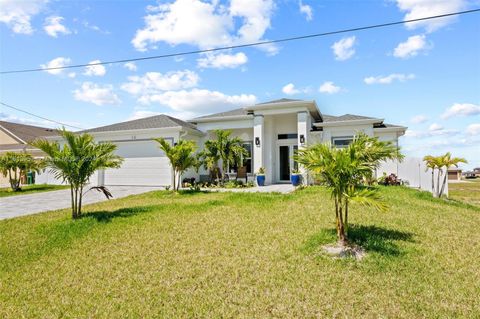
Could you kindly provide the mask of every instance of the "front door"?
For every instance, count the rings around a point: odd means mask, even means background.
[[[286,182],[290,181],[291,170],[297,168],[297,166],[293,159],[293,156],[298,147],[297,145],[278,145],[278,173],[277,178],[279,182]]]

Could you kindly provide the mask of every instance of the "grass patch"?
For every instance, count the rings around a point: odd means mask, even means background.
[[[449,183],[449,197],[454,200],[463,202],[480,207],[480,178],[476,178],[478,179],[466,180],[462,182],[453,183]]]
[[[470,206],[431,199],[414,190],[398,187],[379,188],[391,207],[389,212],[381,213],[362,207],[352,207],[350,236],[352,241],[366,248],[369,255],[360,262],[318,257],[319,246],[335,241],[333,206],[327,192],[321,187],[311,187],[291,194],[231,193],[190,193],[176,194],[160,191],[85,206],[85,217],[74,221],[70,219],[68,209],[0,221],[0,318],[37,317],[93,317],[97,318],[130,317],[385,317],[405,318],[426,317],[473,317],[480,312],[480,274],[477,269],[480,259],[479,211]]]
[[[38,185],[23,185],[21,191],[13,192],[10,187],[6,188],[0,188],[0,197],[5,197],[12,196],[29,194],[50,191],[59,190],[69,188],[69,186],[67,185],[50,185],[40,184]]]

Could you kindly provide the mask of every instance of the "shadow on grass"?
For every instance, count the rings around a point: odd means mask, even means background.
[[[82,215],[81,219],[88,218],[92,218],[99,222],[104,222],[102,223],[111,222],[115,218],[125,218],[134,216],[140,213],[150,212],[156,209],[162,208],[156,205],[155,205],[150,206],[140,206],[124,208],[119,209],[112,211],[95,211],[86,213]]]
[[[414,242],[412,233],[385,228],[372,225],[368,226],[362,225],[350,225],[348,233],[348,239],[350,243],[363,247],[368,252],[375,252],[384,256],[391,256],[395,257],[404,254],[401,248],[398,244],[399,241],[410,242]],[[314,252],[319,250],[321,246],[334,243],[336,242],[336,229],[325,229],[307,240],[304,246],[304,250],[308,253]]]

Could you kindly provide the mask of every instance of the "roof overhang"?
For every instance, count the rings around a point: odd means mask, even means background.
[[[361,125],[366,125],[371,124],[382,123],[384,119],[360,119],[358,120],[347,120],[341,121],[321,122],[314,123],[312,124],[316,127],[330,127],[340,126]]]
[[[258,104],[251,106],[245,108],[246,111],[256,114],[278,114],[294,112],[298,109],[301,111],[308,111],[315,120],[322,120],[322,116],[318,107],[315,100],[309,101],[290,101],[278,102],[262,104]]]
[[[224,116],[212,117],[204,118],[200,118],[189,120],[186,122],[193,123],[201,123],[216,122],[227,121],[246,120],[253,119],[253,115],[244,115]]]

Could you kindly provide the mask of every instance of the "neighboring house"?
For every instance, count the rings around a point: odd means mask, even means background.
[[[473,173],[474,173],[476,177],[480,177],[480,167],[475,168],[473,169]]]
[[[35,157],[44,157],[41,151],[27,144],[38,138],[58,135],[58,133],[53,129],[16,123],[4,121],[0,121],[0,155],[6,152],[27,152],[31,154]],[[0,173],[0,185],[4,185],[8,184],[8,179],[4,177]]]
[[[473,171],[465,171],[467,172],[463,172],[462,175],[465,179],[475,179],[476,177],[475,172]]]
[[[462,169],[456,168],[449,168],[447,172],[448,176],[448,180],[461,180],[462,174]]]
[[[233,136],[239,137],[243,141],[248,153],[242,160],[251,179],[261,166],[266,168],[266,184],[289,182],[291,169],[295,167],[293,156],[295,150],[312,143],[328,141],[340,148],[349,144],[357,133],[363,132],[370,136],[375,136],[382,140],[390,140],[397,143],[399,137],[405,133],[406,127],[387,124],[382,119],[355,115],[330,116],[321,113],[315,101],[280,99],[243,108],[196,118],[186,122],[166,115],[160,115],[101,127],[83,131],[93,135],[97,141],[110,141],[118,145],[117,154],[126,158],[121,168],[99,172],[92,182],[107,185],[170,185],[172,177],[168,159],[160,151],[156,142],[152,138],[163,137],[174,143],[180,139],[195,140],[200,151],[205,141],[214,137],[214,130],[219,129],[231,130]],[[189,172],[186,176],[204,179],[209,173],[202,169],[199,173]]]

